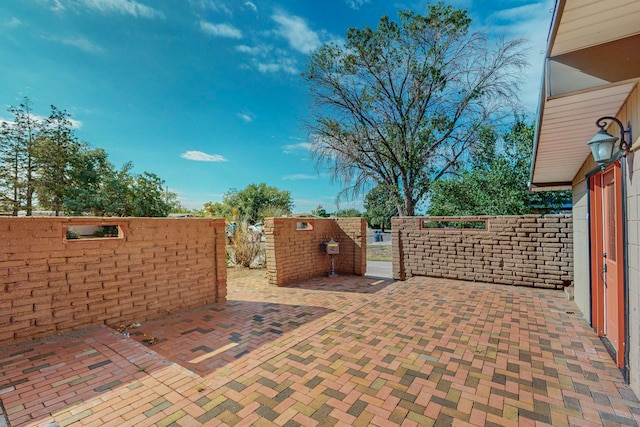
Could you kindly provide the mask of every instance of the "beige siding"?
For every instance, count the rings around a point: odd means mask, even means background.
[[[573,223],[574,231],[573,235],[574,243],[573,247],[574,253],[574,295],[575,301],[585,318],[590,321],[589,270],[589,243],[588,220],[588,204],[587,181],[585,179],[573,188]]]
[[[631,384],[636,394],[640,394],[640,315],[639,311],[640,303],[640,162],[630,158],[631,162],[629,170],[634,172],[628,175],[627,188],[628,250],[628,261],[629,269],[628,273],[629,283],[629,323],[630,343],[629,343],[631,367]]]
[[[639,210],[640,198],[640,160],[635,158],[639,153],[635,152],[626,158],[627,172],[626,176],[627,230],[628,240],[627,253],[628,257],[629,319],[629,334],[630,338],[629,347],[630,375],[631,385],[636,394],[640,394],[640,282],[640,214]],[[618,117],[626,126],[628,121],[631,125],[633,130],[634,151],[639,148],[640,134],[640,91],[636,87],[625,104],[622,108]]]

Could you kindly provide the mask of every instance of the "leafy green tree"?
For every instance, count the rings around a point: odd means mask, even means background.
[[[480,140],[470,157],[470,166],[457,176],[441,180],[435,184],[431,196],[430,205],[427,211],[429,215],[438,216],[467,215],[519,215],[532,213],[532,206],[558,210],[565,203],[571,203],[571,192],[546,192],[530,193],[527,188],[534,137],[534,125],[526,123],[522,117],[517,117],[510,129],[500,139],[493,129],[486,129],[482,132]]]
[[[312,214],[316,216],[326,218],[330,216],[324,208],[319,204],[316,208],[311,211],[311,215]]]
[[[169,204],[170,208],[170,213],[181,214],[195,214],[192,209],[187,208],[183,206],[178,197],[178,193],[168,191],[168,189],[165,189],[165,201]]]
[[[52,105],[50,115],[46,120],[41,134],[36,143],[36,156],[38,167],[37,193],[40,204],[55,211],[57,217],[63,210],[64,197],[68,188],[72,185],[71,169],[81,150],[81,145],[77,140],[73,131],[69,113],[65,110],[61,110]]]
[[[278,217],[286,215],[291,213],[291,205],[275,204],[269,204],[259,210],[259,216],[260,220],[269,217]]]
[[[349,208],[345,209],[342,209],[337,211],[335,215],[337,216],[335,217],[361,217],[362,213],[358,210],[354,208]]]
[[[290,192],[266,185],[264,182],[260,184],[251,184],[242,190],[230,189],[223,197],[223,202],[209,202],[205,203],[204,208],[207,213],[213,216],[222,216],[235,221],[246,221],[251,224],[255,223],[262,220],[267,216],[279,216],[283,214],[291,213],[293,205]]]
[[[469,32],[471,20],[466,11],[437,3],[428,6],[425,16],[409,11],[400,11],[398,23],[382,16],[377,28],[348,29],[345,44],[329,43],[312,53],[303,77],[309,84],[312,99],[311,118],[307,125],[313,140],[312,153],[319,168],[328,167],[334,179],[343,182],[346,187],[344,193],[359,194],[366,188],[383,183],[393,190],[394,202],[400,215],[414,215],[417,206],[425,197],[439,178],[457,167],[465,151],[474,144],[482,127],[502,120],[516,99],[523,69],[527,66],[523,40],[499,40],[494,46],[483,32]]]
[[[26,97],[18,107],[9,107],[8,111],[14,116],[13,122],[1,122],[0,127],[0,205],[7,206],[15,217],[23,207],[26,211],[27,216],[31,216],[34,202],[36,162],[35,164],[35,156],[36,141],[43,124],[32,115],[30,98]]]
[[[164,181],[155,174],[148,172],[144,172],[135,177],[132,194],[133,194],[133,216],[140,217],[166,217],[169,213],[172,207],[165,201],[164,186]]]
[[[113,165],[109,162],[107,153],[102,149],[91,149],[85,144],[81,144],[78,148],[75,158],[72,161],[72,166],[69,171],[69,184],[63,198],[64,211],[76,215],[81,215],[88,212],[96,213],[102,210],[104,181],[109,174],[113,172]]]
[[[78,144],[74,157],[71,161],[67,172],[68,180],[68,186],[64,194],[62,210],[67,213],[78,215],[89,213],[100,216],[120,216],[163,217],[173,210],[182,209],[177,200],[177,195],[167,191],[164,187],[164,181],[155,174],[147,172],[138,175],[132,174],[133,164],[128,161],[119,171],[109,162],[107,153],[101,149],[91,149],[85,144]]]
[[[391,218],[398,215],[397,205],[394,202],[395,197],[391,194],[392,190],[390,190],[383,184],[375,187],[366,195],[364,203],[365,212],[364,215],[370,227],[375,228],[379,228],[383,230],[391,228]]]
[[[185,209],[179,205],[176,194],[164,190],[164,181],[153,173],[145,172],[139,175],[132,174],[133,166],[129,161],[119,171],[109,162],[107,153],[101,149],[92,149],[88,144],[78,142],[73,129],[70,114],[52,105],[49,117],[43,121],[36,119],[28,97],[18,106],[7,109],[14,117],[13,121],[0,122],[0,208],[9,210],[14,215],[24,208],[30,217],[36,199],[42,207],[52,209],[58,215],[63,212],[79,215],[89,213],[102,216],[166,216],[170,210]]]
[[[127,162],[118,170],[109,162],[105,162],[101,171],[101,179],[94,196],[84,208],[84,212],[90,212],[99,216],[126,216],[149,217],[165,217],[174,209],[176,209],[177,196],[165,190],[164,181],[155,174],[147,172],[137,175],[132,173],[133,166],[132,162]]]
[[[18,139],[15,136],[15,131],[12,124],[4,121],[0,126],[0,208],[10,211],[13,216],[17,216],[23,199],[23,193],[21,177],[21,171],[23,163],[23,151]]]
[[[207,216],[216,217],[223,217],[228,219],[233,220],[231,213],[231,207],[221,202],[205,202],[203,206],[203,210]]]
[[[132,203],[133,197],[133,189],[134,177],[131,172],[133,168],[133,163],[127,162],[118,170],[111,164],[105,169],[100,188],[96,198],[96,203],[93,210],[96,215],[101,216],[133,216],[133,207]]]

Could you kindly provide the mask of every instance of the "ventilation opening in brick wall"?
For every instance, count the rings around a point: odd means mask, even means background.
[[[63,230],[66,241],[75,241],[103,239],[124,239],[124,227],[118,224],[109,224],[105,225],[101,224],[83,224],[81,225],[63,225],[64,230]]]
[[[313,230],[313,225],[311,222],[305,221],[298,221],[296,225],[296,230]]]
[[[482,230],[486,231],[488,229],[487,224],[487,220],[477,220],[455,221],[439,221],[423,220],[421,223],[421,229],[441,229],[446,230],[450,229],[457,230],[473,230],[475,231]]]

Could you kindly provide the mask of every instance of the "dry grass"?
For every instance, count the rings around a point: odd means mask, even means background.
[[[260,256],[264,257],[264,249],[259,235],[249,231],[246,223],[242,223],[235,231],[235,233],[230,242],[230,250],[228,250],[229,257],[232,264],[237,266],[250,267]]]
[[[392,261],[392,247],[389,243],[389,245],[367,245],[367,260],[372,261]]]
[[[249,268],[238,266],[233,267],[227,267],[227,284],[244,283],[250,282],[252,283],[268,285],[267,272],[267,268]]]

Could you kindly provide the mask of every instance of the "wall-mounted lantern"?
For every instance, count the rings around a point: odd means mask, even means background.
[[[620,140],[618,149],[625,157],[630,150],[632,137],[631,130],[631,126],[629,123],[626,131],[620,120],[614,117],[606,116],[597,120],[596,124],[600,129],[592,139],[588,143],[591,149],[595,161],[604,169],[606,165],[612,161],[614,154],[615,143]],[[607,120],[617,123],[620,128],[620,138],[612,135],[604,130],[607,125]],[[627,133],[629,141],[624,138]]]

